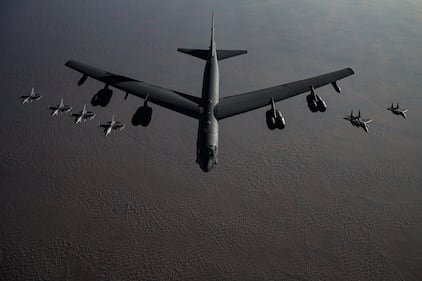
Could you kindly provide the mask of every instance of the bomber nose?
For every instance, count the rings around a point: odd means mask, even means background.
[[[207,167],[207,171],[208,171],[212,170],[214,166],[214,162],[213,159],[209,159],[211,160],[208,160]]]
[[[203,161],[199,161],[199,165],[200,167],[204,172],[208,172],[212,170],[214,166],[214,162],[213,159],[206,159],[206,160],[204,159]]]

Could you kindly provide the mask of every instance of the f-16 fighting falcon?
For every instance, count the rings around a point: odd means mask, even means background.
[[[36,94],[34,88],[32,88],[30,94],[28,95],[24,95],[19,97],[22,99],[22,104],[34,102],[34,101],[38,101],[42,96],[38,94]]]
[[[361,118],[361,116],[360,109],[358,115],[356,116],[353,115],[353,111],[352,109],[350,116],[343,117],[345,118],[343,119],[350,121],[351,125],[357,127],[362,127],[367,134],[369,130],[368,123],[372,122],[372,120],[370,119],[365,119]]]
[[[49,106],[48,109],[52,110],[51,116],[56,116],[60,113],[63,113],[71,111],[72,107],[63,103],[63,98],[61,98],[60,104],[59,104],[56,106]]]
[[[120,130],[120,131],[124,129],[125,125],[124,123],[115,120],[113,113],[112,118],[113,119],[105,124],[100,124],[99,127],[104,129],[104,135],[106,136],[110,135],[113,131]]]
[[[86,106],[86,104],[85,103],[81,112],[72,114],[73,117],[75,117],[75,124],[79,124],[88,120],[91,120],[97,115],[90,111],[87,111]]]
[[[73,60],[66,61],[65,65],[83,74],[77,85],[82,85],[89,76],[105,84],[104,88],[98,91],[91,101],[91,105],[107,106],[112,96],[111,86],[126,92],[125,100],[129,94],[145,99],[149,102],[177,112],[198,120],[198,126],[196,152],[196,161],[204,172],[210,171],[218,161],[218,126],[220,121],[226,118],[260,108],[270,106],[265,115],[267,125],[269,129],[283,129],[285,125],[284,116],[275,108],[275,103],[294,96],[311,91],[306,99],[309,109],[314,112],[318,111],[322,112],[326,110],[326,104],[320,97],[315,94],[314,90],[330,83],[339,94],[341,89],[336,82],[355,73],[351,68],[347,68],[310,78],[268,88],[220,98],[219,93],[219,62],[229,58],[247,53],[247,50],[231,50],[217,49],[214,34],[214,16],[212,19],[210,45],[208,49],[193,49],[179,48],[178,51],[195,57],[205,61],[205,68],[203,77],[202,96],[198,97],[158,86],[107,71]],[[146,102],[135,113],[132,119],[132,124],[147,126],[151,120],[152,110]]]
[[[392,102],[391,107],[387,108],[387,110],[390,110],[393,114],[402,116],[403,118],[407,119],[407,118],[406,114],[405,114],[408,110],[404,108],[400,108],[399,105],[398,101],[396,106],[394,106]]]

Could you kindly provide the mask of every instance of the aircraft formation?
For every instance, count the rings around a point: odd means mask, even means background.
[[[352,126],[364,129],[364,131],[368,133],[369,132],[369,128],[368,124],[373,121],[372,120],[367,118],[361,118],[361,116],[360,109],[357,116],[353,116],[353,110],[352,110],[350,115],[349,116],[345,116],[344,119],[349,121],[350,122]],[[406,113],[408,110],[404,108],[400,108],[398,101],[395,107],[393,103],[386,109],[392,112],[392,113],[396,115],[401,116],[406,119],[407,119],[407,117]]]
[[[140,125],[145,127],[149,125],[152,115],[152,108],[147,104],[150,102],[198,120],[198,125],[196,151],[196,161],[203,171],[208,172],[218,163],[219,122],[224,119],[260,108],[270,106],[265,115],[267,127],[271,130],[284,129],[286,125],[285,119],[274,103],[302,94],[310,92],[306,97],[308,108],[313,112],[324,112],[328,109],[325,101],[315,93],[315,89],[330,84],[338,94],[341,90],[336,82],[355,73],[351,68],[347,68],[305,79],[276,86],[221,98],[219,96],[219,61],[247,53],[247,50],[233,50],[217,49],[214,34],[214,17],[212,17],[210,45],[208,49],[197,49],[179,48],[178,51],[205,61],[202,91],[201,97],[190,95],[117,74],[74,60],[70,60],[65,63],[66,66],[81,73],[82,77],[77,83],[79,87],[90,77],[104,84],[104,88],[100,89],[91,99],[91,106],[107,107],[113,94],[111,87],[124,91],[126,100],[129,94],[144,99],[144,104],[135,112],[132,118],[132,124],[136,126]],[[344,118],[354,126],[369,131],[368,123],[373,120],[361,118],[360,109],[356,117],[352,113]],[[126,125],[115,120],[113,115],[111,121],[98,126],[104,130],[105,136],[109,136],[111,132],[123,129]],[[85,106],[81,112],[74,115],[76,124],[95,118],[95,114],[88,112]],[[50,107],[53,116],[70,111],[71,107],[63,104],[63,99],[59,105]],[[23,103],[28,103],[42,98],[32,90],[30,96],[21,96]],[[407,109],[400,109],[397,102],[397,106],[392,106],[387,109],[406,118]]]
[[[98,127],[104,129],[104,135],[107,136],[113,132],[118,130],[120,131],[124,129],[125,125],[124,123],[115,120],[114,113],[112,116],[112,120],[107,122],[103,124],[99,124]],[[84,103],[82,110],[77,113],[72,113],[71,115],[74,119],[74,124],[80,124],[89,120],[95,119],[96,114],[92,112],[87,110],[86,105]],[[55,106],[49,106],[48,109],[51,110],[51,116],[54,117],[60,114],[67,113],[71,112],[72,108],[71,106],[64,104],[63,98],[61,98],[60,103]],[[33,87],[29,95],[20,96],[21,102],[23,104],[33,102],[40,100],[41,95],[36,94]]]

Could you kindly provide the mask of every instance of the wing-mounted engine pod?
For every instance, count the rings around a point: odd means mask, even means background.
[[[321,112],[325,112],[327,108],[325,101],[315,93],[314,87],[311,84],[310,89],[310,94],[306,96],[307,104],[311,112],[315,112],[319,111]]]
[[[325,112],[327,108],[326,104],[324,100],[322,98],[318,97],[317,105],[318,111],[323,112]]]
[[[132,125],[137,126],[141,125],[141,126],[145,127],[149,125],[152,118],[152,108],[148,106],[148,100],[149,96],[148,93],[145,99],[144,104],[144,105],[138,108],[138,109],[135,113],[132,118]]]
[[[270,130],[279,129],[284,129],[286,124],[285,120],[280,111],[275,108],[275,103],[273,99],[271,99],[271,109],[267,111],[266,112],[266,122],[267,126]]]
[[[109,87],[107,83],[102,90],[101,88],[92,98],[91,101],[91,105],[96,106],[100,105],[102,107],[106,107],[109,103],[111,99],[113,92]]]

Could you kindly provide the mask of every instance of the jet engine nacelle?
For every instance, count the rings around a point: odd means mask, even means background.
[[[135,113],[132,118],[132,123],[135,127],[136,126],[140,125],[144,127],[148,126],[151,120],[152,116],[152,108],[147,105],[143,105],[145,106],[140,107]]]
[[[327,108],[325,101],[315,93],[313,86],[311,84],[310,88],[311,94],[307,95],[306,99],[307,101],[308,106],[311,111],[311,112],[315,112],[319,111],[321,112],[325,112]]]
[[[323,112],[325,112],[327,108],[325,101],[319,97],[318,98],[317,105],[318,111]]]
[[[316,98],[316,96],[311,94],[307,95],[306,97],[308,108],[309,108],[311,112],[317,112],[318,110],[318,104]]]
[[[285,120],[281,113],[277,110],[271,109],[267,111],[266,112],[266,122],[267,126],[270,130],[274,130],[275,128],[280,129],[284,129],[286,124]]]
[[[109,103],[111,99],[113,92],[112,90],[107,87],[105,87],[97,92],[92,98],[91,101],[91,105],[96,106],[100,105],[102,107],[106,107]]]

